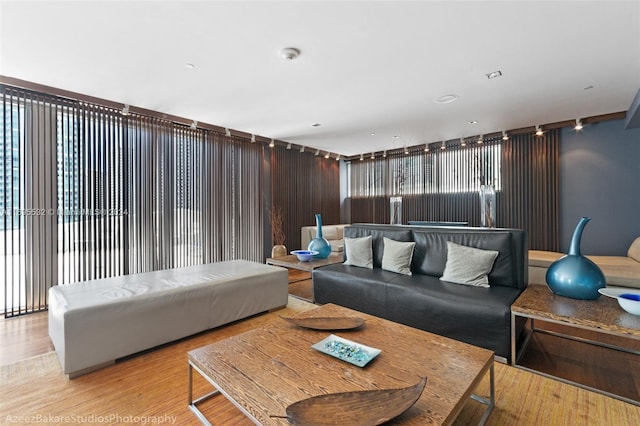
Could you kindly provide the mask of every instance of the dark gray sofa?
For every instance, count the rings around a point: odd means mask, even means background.
[[[447,337],[492,350],[497,356],[509,361],[511,350],[511,332],[510,307],[527,285],[527,247],[525,231],[515,229],[493,229],[462,227],[433,227],[366,224],[356,224],[345,227],[344,238],[372,237],[373,269],[336,264],[316,269],[313,273],[314,302],[321,304],[333,303]],[[467,246],[499,252],[489,276],[489,289],[440,281],[447,259],[447,241]],[[398,241],[416,241],[411,266],[412,276],[403,275],[381,269],[383,250],[383,236]]]

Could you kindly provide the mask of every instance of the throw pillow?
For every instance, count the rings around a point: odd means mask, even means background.
[[[368,268],[369,269],[373,269],[373,263],[372,240],[371,236],[359,238],[344,238],[344,249],[346,256],[346,260],[343,265],[346,265]]]
[[[385,270],[406,275],[412,275],[411,269],[410,269],[415,242],[400,242],[384,237],[383,238],[384,247],[381,267]]]
[[[338,231],[336,227],[334,226],[326,226],[322,228],[323,233],[323,237],[328,240],[336,240],[340,239],[338,236]]]
[[[440,280],[461,284],[484,287],[489,287],[488,276],[499,253],[498,251],[480,249],[456,244],[449,241],[447,243],[447,259],[444,272]]]

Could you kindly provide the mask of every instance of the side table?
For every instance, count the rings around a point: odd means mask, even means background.
[[[296,269],[310,272],[319,267],[337,263],[342,263],[344,259],[342,254],[335,253],[331,253],[327,259],[316,259],[306,262],[299,261],[296,255],[290,255],[273,258],[267,258],[266,263],[271,265],[285,267],[285,268]]]
[[[620,399],[633,404],[640,405],[640,400],[632,399],[601,389],[596,388],[531,369],[518,364],[526,350],[534,333],[542,333],[587,344],[594,345],[635,355],[640,355],[637,343],[640,339],[640,317],[625,312],[614,299],[603,296],[596,300],[577,300],[556,295],[545,285],[537,285],[533,284],[528,286],[511,307],[511,327],[512,331],[511,344],[511,360],[513,366],[531,371],[582,387],[597,392]],[[615,336],[625,345],[607,343],[601,340],[589,339],[577,336],[577,329],[589,330],[593,336],[610,335]],[[531,324],[519,351],[517,347],[516,322],[522,318]],[[536,320],[564,326],[569,331],[565,334],[536,327]]]

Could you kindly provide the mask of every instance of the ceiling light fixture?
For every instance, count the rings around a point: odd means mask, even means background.
[[[583,129],[583,127],[582,123],[580,119],[577,119],[576,122],[576,124],[574,128],[577,131],[579,131]]]
[[[322,124],[315,122],[317,123],[314,123],[310,126],[315,127],[320,127],[321,125]]]
[[[446,145],[445,141],[443,141],[441,146],[441,150],[445,150],[446,149]]]
[[[306,152],[305,151],[305,147],[303,146],[302,145],[299,152],[302,153]]]
[[[471,120],[467,122],[470,125],[474,125],[478,123],[478,121],[476,120]]]
[[[373,159],[371,160],[375,159],[375,155],[372,151],[371,156],[370,158]]]
[[[128,104],[125,104],[121,112],[121,115],[126,116],[128,116],[130,113],[129,108],[130,108]]]
[[[448,94],[439,97],[435,99],[435,102],[441,104],[451,103],[457,100],[458,96],[454,94]]]
[[[483,139],[483,135],[479,135],[477,142],[478,144],[482,144],[484,142]]]
[[[336,158],[336,161],[339,161],[341,156],[340,155],[339,153]]]
[[[225,136],[230,137],[231,135],[231,133],[229,129],[227,128],[225,128]]]
[[[383,158],[386,158],[387,157],[387,153],[385,149],[383,152]]]
[[[273,138],[270,140],[269,147],[273,148],[274,146],[275,148],[275,142]]]
[[[370,134],[371,136],[375,136],[377,134],[375,132],[371,132]]]
[[[428,143],[425,143],[424,151],[427,152],[429,152],[429,147]]]
[[[502,131],[502,140],[507,141],[509,138],[509,136],[508,136],[506,131]]]
[[[287,147],[286,148],[287,150],[291,150],[292,146],[291,143],[288,143]]]
[[[405,155],[408,155],[409,153],[409,151],[407,147],[405,145],[404,150]]]
[[[460,138],[460,144],[463,148],[464,147],[466,146],[466,142],[465,142],[464,138]]]
[[[315,154],[315,156],[318,156],[320,154],[320,150],[318,148]]]
[[[487,79],[491,79],[496,78],[502,76],[502,72],[499,70],[498,70],[486,74]]]
[[[360,157],[360,161],[363,161],[364,159],[363,154],[361,154]]]
[[[191,129],[196,130],[197,128],[198,121],[197,120],[193,120],[192,124],[190,126]]]
[[[297,58],[300,54],[301,53],[299,49],[290,47],[286,47],[288,48],[283,48],[280,52],[280,56],[284,59],[290,61],[291,61]]]
[[[252,134],[251,137],[251,143],[255,143],[256,142],[256,138],[254,134]]]
[[[544,132],[543,131],[539,125],[537,125],[535,126],[536,132],[534,133],[538,136],[542,136]]]
[[[331,153],[327,152],[324,157],[325,159],[329,159],[330,158],[330,154]]]
[[[191,69],[192,69],[192,70],[196,68],[196,66],[192,63],[186,63],[185,66],[186,68]]]

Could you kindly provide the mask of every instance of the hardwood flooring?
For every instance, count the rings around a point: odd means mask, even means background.
[[[640,371],[640,356],[628,354],[578,343],[545,335],[536,335],[525,355],[521,360],[521,364],[533,369],[598,388],[615,389],[618,394],[640,401],[640,376],[636,372]],[[54,351],[53,346],[48,336],[48,327],[47,312],[43,312],[5,319],[0,319],[0,365],[5,366],[39,355]],[[290,275],[290,294],[300,299],[313,300],[312,283],[308,272],[291,270]],[[636,350],[640,350],[640,341],[625,342]],[[592,338],[589,332],[583,331],[581,337]],[[618,343],[614,337],[608,337],[610,343]],[[554,331],[563,331],[556,326],[550,325]]]

